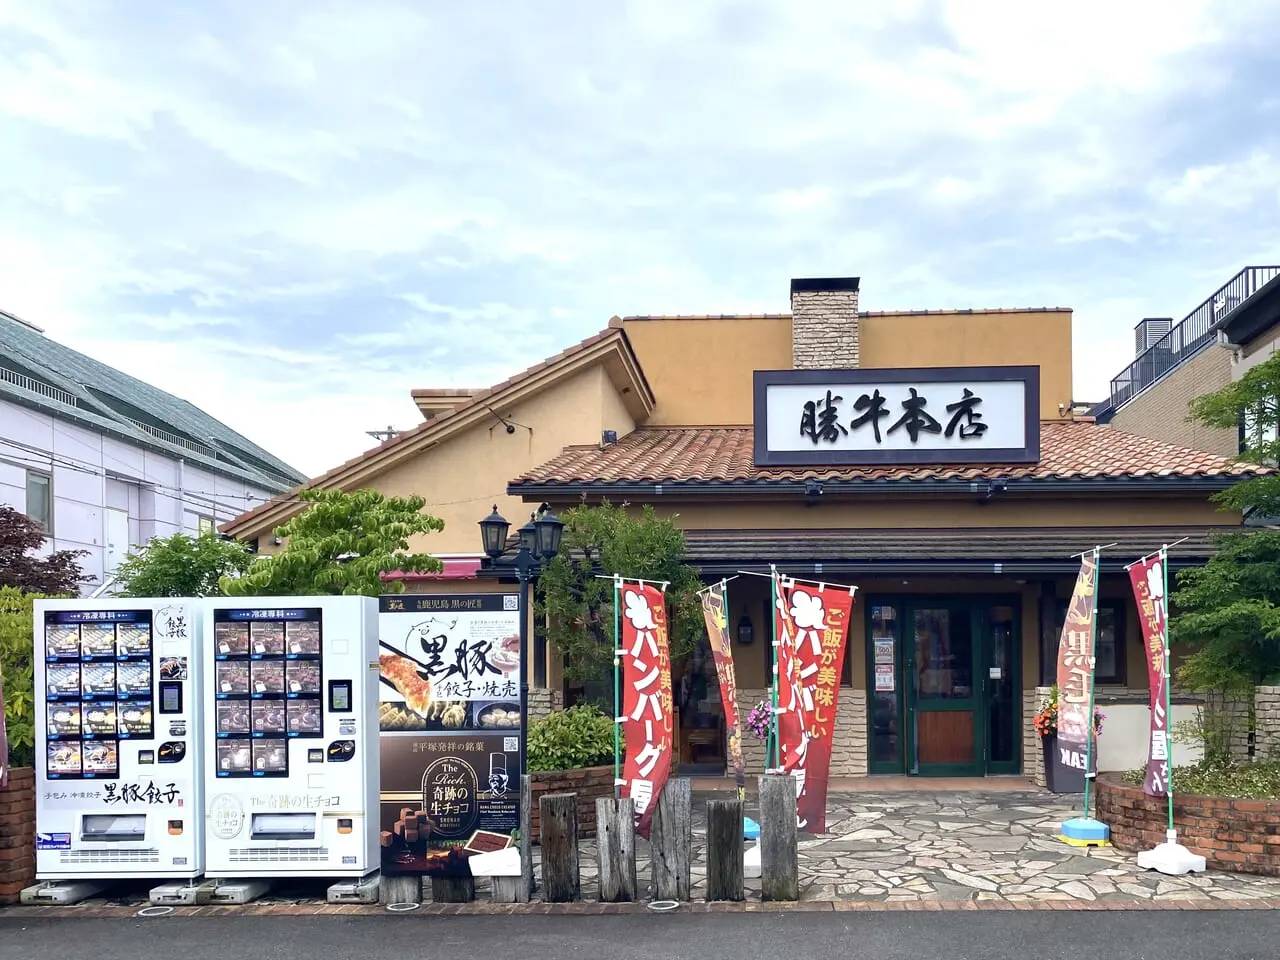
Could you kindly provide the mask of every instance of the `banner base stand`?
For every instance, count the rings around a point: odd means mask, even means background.
[[[1166,832],[1167,840],[1150,850],[1138,852],[1137,861],[1140,868],[1159,872],[1168,875],[1182,875],[1192,872],[1202,872],[1206,870],[1206,858],[1193,853],[1177,842],[1176,831],[1170,830]]]
[[[744,817],[744,839],[751,840],[758,840],[760,837],[760,825],[749,817]]]
[[[1100,846],[1109,846],[1109,827],[1094,818],[1088,817],[1077,817],[1062,822],[1060,840],[1070,845],[1083,847]]]

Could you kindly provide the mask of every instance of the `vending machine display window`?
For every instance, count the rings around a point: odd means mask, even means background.
[[[99,779],[119,777],[120,740],[153,740],[154,726],[151,693],[153,654],[151,612],[147,610],[47,610],[43,622],[46,682],[45,687],[47,731],[46,774],[49,779]]]
[[[215,708],[214,736],[217,777],[288,777],[288,739],[323,736],[322,717],[321,610],[317,608],[285,609],[223,609],[215,612],[213,645]]]

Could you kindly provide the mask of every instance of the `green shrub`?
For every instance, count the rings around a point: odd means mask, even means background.
[[[1198,764],[1175,768],[1172,779],[1175,796],[1188,795],[1257,799],[1280,799],[1280,762],[1266,762],[1230,763],[1206,759]],[[1124,773],[1124,780],[1132,785],[1142,785],[1145,775],[1145,768]]]
[[[31,766],[34,759],[35,735],[35,711],[33,645],[33,600],[43,599],[43,595],[25,593],[13,587],[0,587],[0,669],[3,675],[4,711],[10,763],[15,767]]]
[[[529,772],[541,772],[567,770],[610,764],[614,759],[614,722],[595,706],[583,704],[561,711],[555,711],[531,724],[528,734],[527,757]]]

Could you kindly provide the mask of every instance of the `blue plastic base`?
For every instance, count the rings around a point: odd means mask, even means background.
[[[750,840],[759,839],[760,835],[760,827],[755,821],[748,817],[744,817],[744,838]]]
[[[1109,827],[1096,819],[1085,817],[1078,817],[1064,821],[1061,827],[1061,839],[1065,842],[1075,845],[1104,845],[1109,843]]]

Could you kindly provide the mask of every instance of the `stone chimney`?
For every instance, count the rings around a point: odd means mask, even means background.
[[[804,278],[791,280],[793,369],[855,368],[859,366],[859,332],[858,299],[860,277],[842,278]]]

